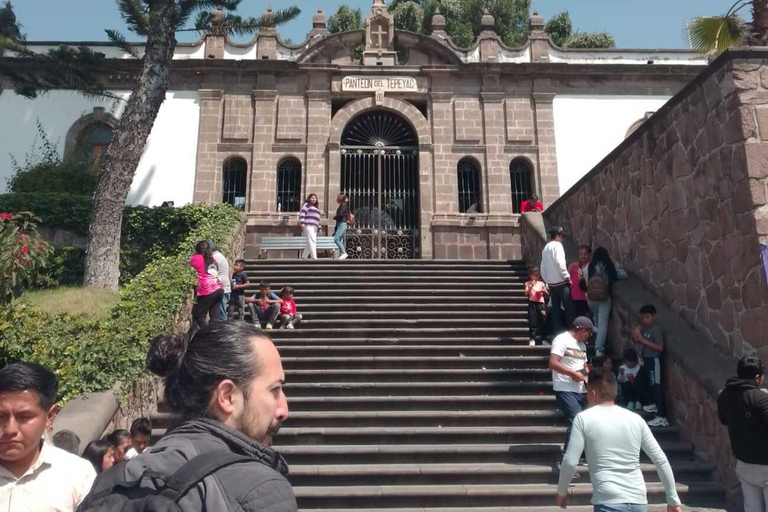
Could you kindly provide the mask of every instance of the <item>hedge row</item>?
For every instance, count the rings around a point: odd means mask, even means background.
[[[195,281],[194,274],[187,263],[198,240],[213,240],[227,251],[230,235],[242,219],[236,209],[226,205],[184,207],[193,210],[197,223],[174,253],[153,259],[122,291],[119,303],[111,311],[109,319],[104,321],[91,321],[68,315],[49,315],[23,300],[17,301],[0,311],[0,365],[22,360],[40,363],[54,370],[60,379],[60,399],[65,401],[80,394],[110,389],[118,382],[133,382],[142,376],[149,341],[172,330],[188,299]]]

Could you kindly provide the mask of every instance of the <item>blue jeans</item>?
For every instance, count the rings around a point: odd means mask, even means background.
[[[646,357],[644,360],[644,369],[647,375],[648,389],[654,404],[657,406],[658,411],[657,416],[666,417],[664,405],[664,397],[662,385],[662,361],[660,357]]]
[[[228,312],[227,312],[229,300],[232,293],[224,293],[221,303],[220,308],[220,321],[228,321]]]
[[[344,241],[344,235],[346,231],[348,226],[346,222],[342,221],[337,221],[335,229],[334,241],[339,249],[341,255],[346,253]]]
[[[643,504],[607,504],[603,505],[593,505],[593,512],[647,512],[647,505]]]
[[[585,393],[567,392],[563,392],[555,391],[556,402],[560,410],[566,418],[567,424],[567,429],[563,452],[565,453],[567,449],[571,433],[572,425],[576,415],[586,409],[588,405]]]
[[[609,319],[612,305],[611,299],[604,301],[588,301],[589,308],[593,315],[593,320],[598,330],[596,338],[595,347],[596,352],[601,353],[605,353],[605,349],[607,336]]]

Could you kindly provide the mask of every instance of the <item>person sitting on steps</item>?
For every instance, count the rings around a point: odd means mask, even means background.
[[[251,297],[246,299],[252,318],[254,324],[261,329],[262,323],[266,323],[266,329],[271,330],[278,317],[282,300],[274,293],[270,291],[271,285],[268,281],[261,281],[259,285],[259,293]]]
[[[280,329],[293,329],[302,321],[302,315],[297,313],[297,307],[293,296],[294,288],[286,285],[280,292],[280,298],[282,302],[280,306]]]

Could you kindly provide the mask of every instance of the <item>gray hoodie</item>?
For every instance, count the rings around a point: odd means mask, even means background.
[[[291,486],[287,480],[288,466],[282,457],[269,447],[252,440],[241,433],[217,421],[206,419],[197,419],[182,424],[171,431],[154,446],[123,465],[126,481],[136,480],[147,470],[170,476],[197,455],[224,450],[259,459],[251,463],[238,464],[223,468],[205,479],[179,501],[180,507],[186,511],[224,512],[229,511],[256,512],[297,512],[296,500]],[[142,487],[155,489],[151,479],[145,479]],[[99,477],[93,488],[98,489]]]

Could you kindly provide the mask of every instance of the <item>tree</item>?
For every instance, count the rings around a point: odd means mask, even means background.
[[[249,34],[264,28],[273,28],[298,16],[300,10],[294,6],[273,13],[270,9],[262,18],[243,18],[231,12],[237,9],[242,0],[116,0],[118,8],[130,31],[145,39],[144,54],[141,58],[141,67],[123,113],[114,132],[113,139],[104,157],[96,190],[94,196],[84,279],[86,286],[116,289],[118,285],[121,227],[124,206],[139,162],[152,127],[168,90],[177,32],[188,30],[203,31],[215,34]],[[0,41],[0,45],[34,61],[49,63],[62,63],[78,70],[81,53],[38,56],[6,38]],[[59,87],[50,85],[35,76],[15,76],[10,77],[32,95]],[[108,37],[127,53],[139,58],[137,50],[118,31],[106,30]],[[184,28],[195,13],[197,17],[192,30]],[[13,65],[6,66],[0,63],[0,72],[7,74],[7,68],[14,72]]]
[[[329,17],[327,24],[328,30],[332,34],[362,29],[363,27],[363,23],[362,14],[360,9],[353,9],[346,5],[342,4],[337,10],[336,13]]]
[[[563,48],[580,49],[615,48],[615,41],[613,37],[606,32],[597,32],[593,33],[585,32],[573,32],[573,25],[568,10],[554,15],[545,26],[545,31],[550,37],[553,43]]]
[[[549,36],[553,43],[558,46],[563,47],[565,43],[572,34],[573,30],[572,22],[568,11],[564,11],[557,14],[548,21],[545,27],[545,31]]]
[[[422,33],[424,28],[424,12],[421,6],[412,0],[399,3],[392,12],[396,29],[404,30],[416,33]]]
[[[688,23],[686,28],[689,44],[692,49],[709,54],[718,54],[733,46],[739,46],[745,42],[752,46],[766,46],[768,42],[768,0],[739,0],[731,6],[725,14],[716,16],[698,16]],[[753,18],[752,24],[747,24],[739,14],[741,10],[751,5]]]

